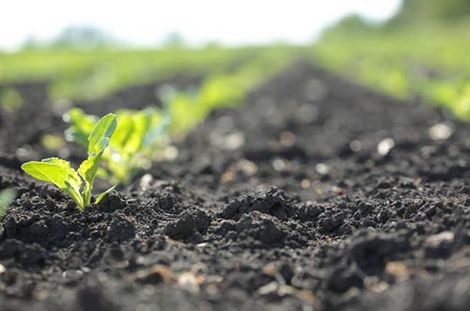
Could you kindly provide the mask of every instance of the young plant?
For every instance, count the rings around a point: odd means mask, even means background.
[[[159,110],[150,108],[141,111],[121,110],[117,112],[118,125],[109,143],[109,147],[103,154],[104,169],[100,170],[99,174],[115,183],[125,184],[128,183],[137,171],[148,166],[155,155],[155,151],[158,150],[158,144],[167,131],[169,120],[167,113],[162,114]],[[95,116],[86,115],[82,110],[74,108],[64,118],[72,125],[66,132],[66,138],[83,146],[85,145],[85,139],[89,134],[91,126],[96,118]]]
[[[77,205],[80,211],[84,211],[91,203],[92,190],[94,180],[104,153],[117,126],[116,115],[112,114],[108,114],[98,121],[92,129],[87,141],[88,155],[87,159],[82,162],[78,170],[73,169],[68,161],[57,158],[50,158],[39,161],[31,161],[23,164],[22,169],[28,174],[34,178],[54,185],[68,195]],[[114,186],[99,195],[95,200],[95,204],[100,202],[105,196],[109,192],[114,188]]]
[[[233,107],[238,105],[243,102],[245,96],[249,90],[255,86],[258,81],[265,77],[263,70],[257,71],[250,70],[250,68],[244,68],[235,73],[225,74],[215,74],[208,76],[198,90],[180,91],[174,90],[168,93],[164,99],[168,104],[169,113],[171,118],[171,133],[177,135],[188,131],[206,118],[209,113],[215,109],[223,107]]]
[[[0,220],[4,218],[7,209],[16,196],[16,191],[10,188],[9,188],[2,190],[0,193]]]

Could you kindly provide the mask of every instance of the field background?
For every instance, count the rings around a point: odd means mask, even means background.
[[[21,103],[14,89],[15,84],[29,81],[44,81],[48,83],[51,100],[88,100],[102,97],[127,87],[165,79],[180,73],[197,75],[203,77],[200,93],[210,93],[210,99],[203,99],[199,107],[207,105],[207,111],[218,106],[231,106],[240,103],[248,92],[296,60],[307,59],[316,65],[337,73],[359,83],[401,99],[420,97],[427,103],[439,105],[463,119],[470,119],[470,39],[469,2],[461,0],[434,0],[432,6],[421,0],[405,1],[395,17],[381,24],[372,24],[355,15],[348,16],[324,32],[320,39],[307,46],[295,46],[284,44],[230,48],[212,44],[196,49],[188,47],[177,36],[158,49],[130,49],[104,38],[96,29],[68,29],[52,42],[29,42],[20,50],[13,53],[0,52],[0,103],[6,109],[13,109]]]

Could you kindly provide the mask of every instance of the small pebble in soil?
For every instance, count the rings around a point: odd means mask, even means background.
[[[395,146],[395,141],[391,138],[385,138],[378,143],[377,148],[377,153],[382,156],[386,156]]]
[[[140,270],[131,277],[131,281],[146,284],[158,284],[162,283],[167,284],[173,281],[174,276],[170,269],[166,266],[160,265],[156,265],[152,267],[144,270]]]
[[[178,287],[189,292],[194,293],[198,293],[199,291],[199,282],[198,278],[192,273],[190,272],[186,272],[179,275],[177,281]]]
[[[243,134],[239,132],[233,132],[225,137],[224,145],[224,149],[229,150],[235,150],[239,148],[244,144],[245,140],[245,138]]]
[[[430,236],[426,239],[424,244],[425,248],[425,252],[427,257],[438,258],[447,257],[450,253],[452,249],[454,241],[454,233],[451,231],[443,231],[443,232]]]
[[[142,176],[139,181],[139,186],[142,191],[147,191],[150,187],[153,180],[153,178],[151,174],[146,174]]]
[[[349,145],[350,150],[354,152],[359,152],[362,148],[362,143],[358,140],[354,140],[350,142]]]
[[[311,184],[311,181],[307,179],[303,179],[300,184],[301,188],[305,190],[309,188],[310,188]]]
[[[437,123],[428,129],[428,133],[431,139],[436,140],[445,140],[449,138],[452,135],[453,131],[451,127],[448,124],[444,123]]]
[[[166,147],[162,150],[162,155],[165,160],[172,161],[178,158],[179,152],[177,147],[171,145]]]
[[[315,170],[321,175],[327,175],[330,171],[330,167],[326,164],[322,163],[318,163],[317,165],[316,163]]]
[[[285,131],[280,134],[279,139],[280,144],[285,147],[291,147],[295,144],[296,138],[295,134],[289,131]]]
[[[237,162],[237,168],[246,176],[250,177],[256,175],[257,171],[258,173],[258,168],[256,164],[254,162],[244,159],[241,160]]]
[[[67,285],[72,285],[76,284],[83,278],[84,274],[81,270],[67,270],[62,273],[62,277],[63,277]]]
[[[284,171],[288,169],[290,164],[287,160],[279,158],[277,158],[272,161],[272,166],[276,171],[280,172]]]
[[[403,281],[407,280],[410,276],[410,272],[408,268],[403,262],[395,261],[391,261],[386,263],[385,270],[386,274],[390,276],[394,279],[398,281]]]

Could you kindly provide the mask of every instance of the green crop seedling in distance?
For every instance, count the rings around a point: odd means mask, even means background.
[[[38,180],[53,184],[73,199],[80,211],[84,211],[91,203],[91,196],[93,184],[100,163],[104,152],[117,126],[116,115],[112,114],[108,114],[98,121],[93,127],[87,141],[88,153],[87,159],[82,162],[78,170],[73,169],[68,161],[57,158],[50,158],[39,161],[31,161],[23,164],[22,169],[28,174]],[[111,189],[115,188],[113,187],[100,194],[96,199],[94,203],[99,203]]]
[[[3,219],[7,211],[7,209],[12,202],[16,197],[16,192],[14,189],[8,188],[1,191],[0,192],[0,220]]]

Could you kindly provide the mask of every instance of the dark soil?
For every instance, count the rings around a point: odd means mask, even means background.
[[[98,205],[80,214],[70,201],[54,188],[34,181],[20,173],[11,162],[21,160],[6,149],[0,167],[0,188],[15,187],[19,195],[4,219],[0,245],[0,310],[11,310],[468,310],[470,302],[470,127],[429,106],[414,102],[402,102],[371,92],[301,62],[252,92],[241,109],[223,109],[215,112],[178,145],[178,159],[158,164],[140,175],[125,191],[114,192]]]

